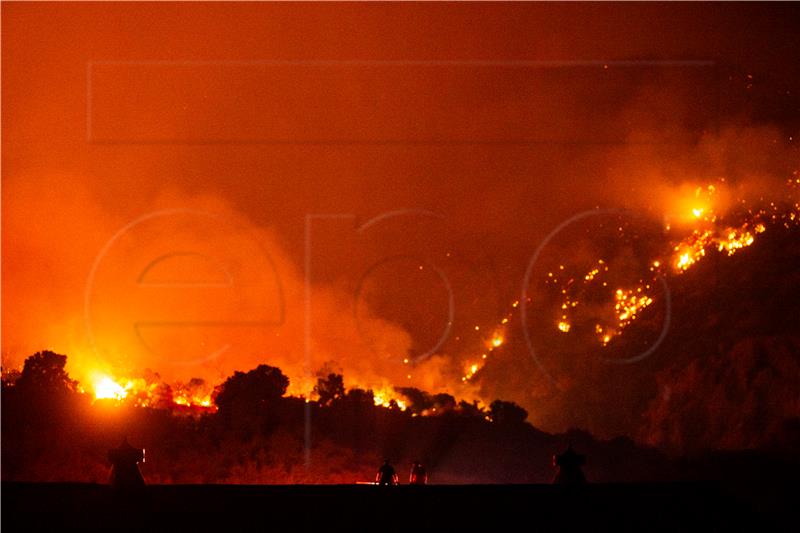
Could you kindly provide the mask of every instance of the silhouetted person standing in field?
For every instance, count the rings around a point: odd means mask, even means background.
[[[114,489],[134,489],[144,487],[145,483],[138,467],[138,462],[144,462],[144,449],[140,449],[132,447],[126,437],[119,447],[108,452],[108,458],[112,465],[110,484]]]
[[[554,484],[566,484],[571,485],[586,484],[586,479],[582,471],[581,467],[585,462],[585,456],[575,453],[570,444],[565,452],[561,454],[557,454],[553,456],[553,466],[558,469],[553,481]]]
[[[384,463],[378,470],[376,477],[376,483],[379,485],[398,485],[398,477],[396,473],[394,468],[390,464],[389,459],[385,459]]]
[[[427,474],[425,469],[420,462],[414,462],[411,471],[409,481],[410,485],[425,485],[427,482]]]

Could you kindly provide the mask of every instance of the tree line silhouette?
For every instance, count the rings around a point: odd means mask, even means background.
[[[315,400],[285,395],[290,381],[279,368],[263,364],[247,372],[237,371],[215,389],[217,412],[186,416],[162,406],[139,407],[130,402],[91,399],[65,371],[67,356],[45,351],[28,357],[21,372],[4,373],[2,386],[2,470],[3,480],[107,482],[109,469],[106,453],[125,437],[149,451],[141,470],[149,483],[351,483],[370,480],[385,456],[391,459],[408,481],[407,471],[416,460],[426,465],[432,483],[487,482],[549,482],[553,475],[551,457],[570,442],[590,456],[586,471],[590,480],[628,481],[669,477],[670,462],[657,450],[637,447],[628,437],[601,442],[579,429],[553,436],[526,423],[527,411],[512,402],[496,400],[485,409],[476,403],[458,401],[450,394],[431,394],[415,388],[397,389],[408,400],[406,409],[376,406],[372,391],[357,388],[345,389],[343,375],[333,373],[318,379]]]

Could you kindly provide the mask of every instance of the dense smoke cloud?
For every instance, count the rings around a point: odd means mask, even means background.
[[[402,361],[409,354],[409,335],[399,327],[366,312],[355,316],[350,294],[331,285],[310,287],[311,315],[305,316],[306,285],[294,262],[286,256],[277,238],[269,231],[253,225],[218,199],[164,193],[142,217],[115,228],[118,219],[85,199],[72,199],[63,194],[48,203],[39,194],[35,201],[45,212],[59,214],[53,226],[20,221],[15,237],[27,244],[26,265],[48,265],[55,261],[51,282],[68,291],[74,302],[83,304],[70,309],[52,305],[66,305],[62,299],[53,299],[49,285],[40,294],[33,290],[41,268],[23,270],[31,279],[23,297],[28,305],[14,314],[13,320],[34,325],[25,334],[31,343],[59,341],[52,346],[70,353],[70,373],[86,382],[95,371],[130,376],[151,368],[169,382],[199,377],[216,384],[237,369],[249,369],[264,361],[282,367],[292,376],[295,393],[308,392],[316,379],[315,372],[325,366],[346,370],[354,385],[377,387],[407,379]],[[56,237],[58,230],[88,217],[86,227],[95,230],[89,235]],[[35,200],[12,188],[11,192],[20,202]],[[364,337],[380,340],[376,345],[366,344]],[[311,337],[306,339],[306,317]],[[34,344],[22,344],[30,351]]]

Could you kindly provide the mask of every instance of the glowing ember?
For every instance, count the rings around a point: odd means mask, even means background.
[[[650,305],[654,301],[650,297],[642,294],[641,287],[635,291],[618,289],[615,294],[616,303],[615,304],[615,309],[619,323],[619,327],[623,328],[636,318],[638,312]]]

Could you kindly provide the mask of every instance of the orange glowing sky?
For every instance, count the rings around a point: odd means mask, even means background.
[[[213,381],[266,360],[287,370],[295,385],[321,368],[341,371],[361,385],[402,384],[447,391],[462,376],[464,363],[492,341],[493,328],[518,293],[526,262],[538,242],[565,217],[596,206],[634,207],[659,217],[684,206],[664,203],[665,193],[725,176],[762,184],[790,169],[782,129],[762,118],[740,126],[742,112],[764,116],[786,104],[778,91],[797,91],[798,63],[784,61],[800,48],[800,37],[785,21],[797,18],[797,6],[774,7],[768,15],[749,6],[679,5],[425,4],[13,3],[2,6],[2,352],[5,363],[19,364],[26,355],[47,347],[69,355],[69,371],[79,379],[93,372],[155,370],[167,379],[184,380],[197,376]],[[776,95],[765,111],[743,97],[748,73],[760,77]]]

